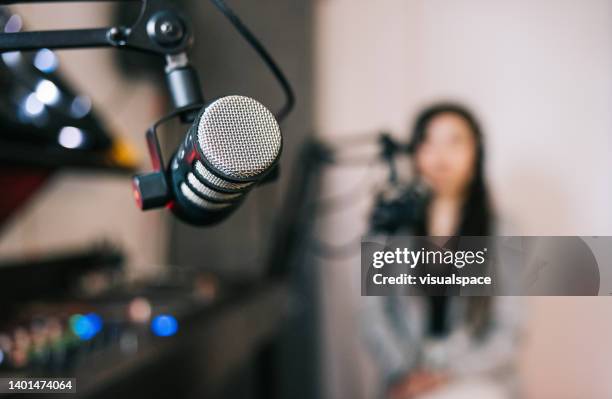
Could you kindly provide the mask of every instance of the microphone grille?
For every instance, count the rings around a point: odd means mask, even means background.
[[[200,119],[198,127],[198,143],[205,158],[212,166],[229,178],[242,179],[254,178],[268,170],[276,160],[280,151],[282,139],[279,126],[274,116],[265,106],[253,99],[242,96],[226,96],[215,101],[207,107]]]

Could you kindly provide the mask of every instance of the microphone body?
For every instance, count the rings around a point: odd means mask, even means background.
[[[179,147],[172,157],[168,169],[164,175],[166,186],[166,201],[160,201],[182,220],[191,224],[201,226],[215,224],[229,216],[244,200],[248,192],[276,166],[282,149],[282,138],[280,128],[273,114],[264,106],[251,98],[240,96],[227,96],[214,101],[200,111]],[[143,176],[136,176],[134,187],[138,190],[137,197],[143,198]]]
[[[396,187],[396,190],[391,197],[385,197],[384,192],[378,195],[370,216],[370,233],[375,234],[394,234],[400,230],[408,234],[414,234],[414,229],[417,224],[422,223],[426,207],[431,195],[428,188],[420,182],[413,182],[407,187],[400,189]]]

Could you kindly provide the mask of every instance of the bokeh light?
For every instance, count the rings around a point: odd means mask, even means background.
[[[173,316],[169,315],[159,315],[154,317],[151,323],[151,329],[154,335],[162,337],[168,337],[176,334],[178,330],[178,322]]]
[[[85,138],[84,132],[80,129],[72,126],[67,126],[60,129],[58,140],[60,145],[66,148],[70,149],[74,149],[80,147],[84,144]]]

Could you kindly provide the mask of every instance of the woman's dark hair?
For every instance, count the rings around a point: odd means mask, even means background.
[[[471,112],[461,105],[450,103],[438,103],[423,110],[418,116],[414,125],[410,145],[411,152],[415,152],[425,141],[429,124],[437,116],[450,113],[460,117],[468,124],[475,139],[476,147],[476,158],[473,179],[468,190],[468,195],[463,206],[459,228],[455,234],[461,236],[487,236],[491,234],[491,211],[484,176],[484,149],[482,131],[477,120]],[[492,302],[491,297],[479,296],[469,298],[466,318],[475,338],[482,339],[489,330],[492,316]],[[447,297],[430,297],[433,324],[438,319],[445,318],[445,311],[439,311],[446,308]],[[428,235],[425,215],[421,215],[415,230],[417,235]]]
[[[416,152],[426,139],[427,129],[430,123],[436,116],[449,113],[459,116],[468,124],[475,139],[476,147],[476,160],[473,179],[468,190],[468,195],[462,211],[461,219],[457,235],[470,236],[485,236],[491,234],[491,212],[484,177],[484,150],[482,132],[478,121],[470,111],[461,105],[450,103],[438,103],[423,110],[418,116],[414,125],[410,142],[410,148],[412,152]],[[426,218],[422,216],[420,226],[417,226],[417,233],[427,235],[427,229],[425,223]]]

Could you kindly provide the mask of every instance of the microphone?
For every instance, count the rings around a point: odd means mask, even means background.
[[[392,158],[398,154],[403,154],[412,155],[413,151],[411,144],[402,143],[393,138],[389,132],[383,132],[379,134],[378,143],[381,150],[380,155],[383,160],[387,160]]]
[[[414,151],[411,145],[398,142],[387,133],[382,133],[379,138],[381,149],[380,158],[387,163],[389,170],[388,182],[391,188],[389,192],[381,192],[377,197],[370,218],[370,233],[376,233],[393,234],[400,229],[407,230],[411,233],[415,226],[420,223],[425,212],[425,208],[430,196],[430,190],[423,182],[413,181],[406,187],[402,187],[399,181],[395,161],[395,156],[401,153],[412,155]]]
[[[180,219],[191,224],[201,226],[215,224],[229,216],[244,200],[248,192],[276,166],[281,153],[282,139],[280,128],[273,114],[263,105],[257,101],[248,97],[234,95],[217,99],[204,108],[196,115],[193,123],[171,160],[168,170],[155,172],[135,177],[133,181],[134,193],[138,204],[143,210],[166,206]]]
[[[396,191],[389,196],[384,193],[380,193],[377,197],[370,216],[370,233],[395,234],[398,230],[403,229],[405,234],[414,234],[413,230],[416,225],[423,222],[422,218],[431,195],[429,188],[422,183],[414,181],[408,187],[402,188],[396,187]]]

